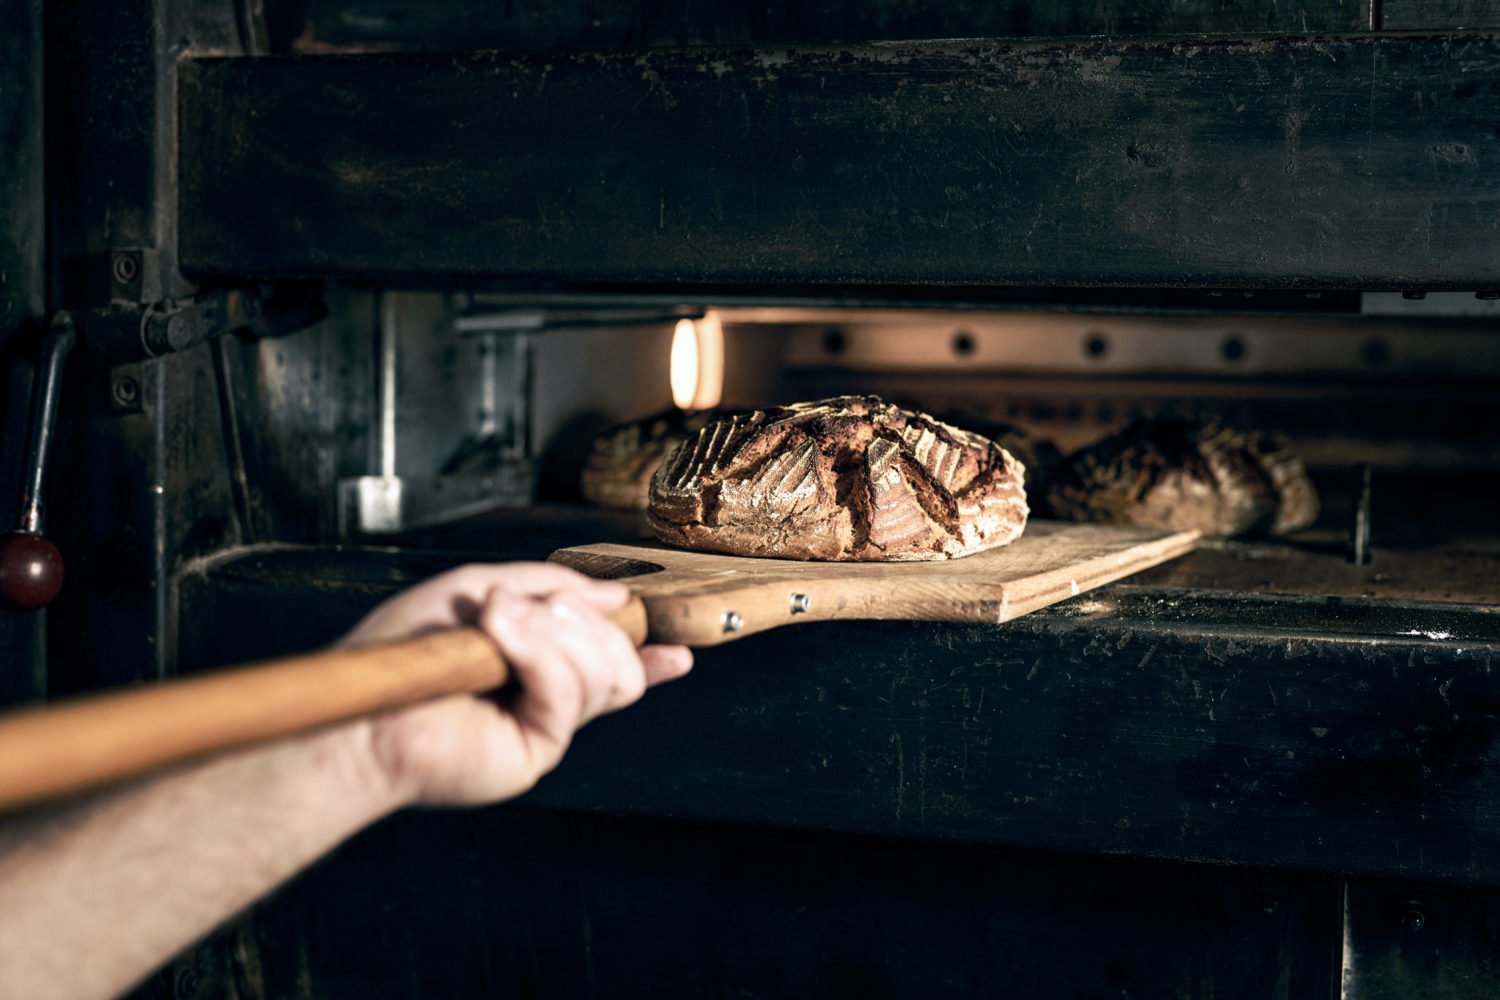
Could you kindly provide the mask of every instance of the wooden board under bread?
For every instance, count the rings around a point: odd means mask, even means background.
[[[742,557],[686,551],[654,543],[588,545],[557,550],[550,559],[595,577],[625,579],[645,604],[651,640],[707,647],[784,624],[839,619],[897,619],[999,623],[1018,617],[1189,552],[1199,537],[1197,532],[1176,532],[1033,520],[1022,537],[1011,545],[955,560],[895,563],[809,562]]]

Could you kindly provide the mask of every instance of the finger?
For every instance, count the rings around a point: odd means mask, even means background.
[[[624,606],[630,595],[629,588],[617,581],[594,579],[567,567],[552,563],[523,562],[498,565],[475,564],[455,571],[456,581],[464,592],[484,595],[498,585],[515,594],[539,597],[563,593],[573,594],[605,614],[612,613]]]
[[[609,611],[621,606],[628,596],[628,589],[617,581],[594,579],[565,566],[552,563],[530,562],[488,566],[466,567],[483,580],[485,591],[495,586],[502,586],[515,593],[538,596],[561,592],[573,592],[591,602],[601,601],[610,605]]]
[[[566,567],[545,563],[514,563],[506,564],[472,564],[438,575],[383,602],[374,609],[341,641],[344,646],[356,646],[399,638],[423,631],[474,623],[489,593],[499,586],[514,593],[538,596],[561,591],[575,592],[606,614],[619,609],[628,597],[628,590],[619,582],[594,580]]]
[[[486,604],[479,623],[494,639],[511,668],[512,677],[520,690],[510,707],[539,769],[551,769],[569,744],[573,733],[587,719],[585,683],[574,660],[555,640],[556,622],[539,600],[515,595],[497,588]]]
[[[633,642],[616,626],[587,604],[570,593],[559,593],[546,598],[546,605],[559,626],[552,637],[574,662],[585,683],[585,717],[590,719],[625,706],[639,699],[646,687],[645,671]]]
[[[667,645],[654,645],[641,648],[640,656],[645,672],[648,687],[683,677],[690,672],[694,662],[691,650],[687,646]]]

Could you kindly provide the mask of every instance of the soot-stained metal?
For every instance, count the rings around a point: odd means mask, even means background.
[[[503,278],[535,283],[977,285],[1341,288],[1490,287],[1500,282],[1500,245],[1483,192],[1499,184],[1500,147],[1489,114],[1500,91],[1500,41],[1481,35],[1069,42],[913,42],[828,48],[620,53],[331,56],[289,60],[192,60],[181,68],[182,262],[195,273]]]

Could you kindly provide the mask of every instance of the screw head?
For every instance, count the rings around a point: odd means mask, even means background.
[[[1425,916],[1421,910],[1412,909],[1407,911],[1403,916],[1402,921],[1403,926],[1409,930],[1415,931],[1420,930],[1425,926]]]
[[[115,280],[123,284],[127,284],[135,280],[139,274],[139,263],[132,253],[118,253],[112,259],[112,270]]]
[[[793,593],[790,598],[789,606],[791,614],[803,614],[810,611],[811,604],[811,600],[809,595],[801,593]]]
[[[721,624],[723,632],[727,634],[741,631],[744,625],[743,617],[737,612],[733,611],[725,611],[721,616]]]
[[[111,381],[111,397],[117,405],[126,407],[133,406],[140,398],[140,386],[134,378],[129,376],[120,376]]]

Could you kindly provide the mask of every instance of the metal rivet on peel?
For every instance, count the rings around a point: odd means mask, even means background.
[[[724,633],[732,633],[740,631],[743,627],[744,623],[742,616],[737,612],[733,611],[726,611],[721,616],[721,622]]]
[[[809,595],[801,593],[793,593],[790,598],[790,611],[793,615],[810,612],[811,602]]]

